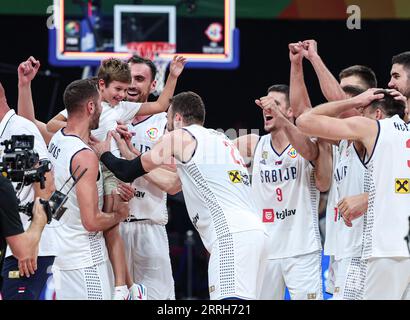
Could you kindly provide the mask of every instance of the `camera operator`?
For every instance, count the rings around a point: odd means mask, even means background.
[[[18,201],[15,195],[13,187],[10,181],[0,175],[0,199],[7,199],[7,201],[1,201],[0,212],[0,265],[2,265],[6,246],[8,244],[13,254],[18,260],[19,275],[29,277],[34,274],[37,269],[37,260],[38,246],[40,239],[41,233],[47,221],[46,215],[43,207],[37,199],[33,208],[33,219],[27,231],[24,231],[23,226],[18,211]],[[0,289],[2,284],[0,278]]]
[[[18,261],[14,256],[9,247],[6,252],[4,263],[2,270],[3,282],[2,292],[3,299],[8,300],[12,299],[37,300],[46,284],[50,274],[57,251],[57,242],[55,238],[55,224],[52,222],[45,227],[40,240],[36,272],[31,277],[21,276],[18,272]],[[34,136],[34,146],[33,150],[39,155],[39,160],[48,159],[48,154],[45,142],[36,126],[31,122],[26,119],[15,114],[14,110],[10,109],[7,103],[4,89],[0,82],[0,142],[8,140],[14,135],[20,135],[25,134]],[[51,172],[45,173],[45,188],[41,190],[39,182],[24,187],[20,190],[16,190],[21,206],[39,197],[43,199],[48,199],[54,190],[54,180]],[[19,67],[18,71],[19,75],[19,99],[18,103],[26,103],[28,98],[32,104],[31,97],[23,94],[27,87],[31,90],[30,85],[33,66],[23,62]],[[30,223],[26,215],[20,213],[20,217],[25,230],[29,229]],[[0,146],[0,160],[2,157],[2,150],[3,146]],[[14,188],[16,189],[17,184],[13,183]],[[11,199],[2,197],[0,199]],[[1,201],[1,208],[4,201]]]

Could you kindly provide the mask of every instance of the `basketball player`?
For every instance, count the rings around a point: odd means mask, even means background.
[[[168,220],[166,201],[167,195],[166,191],[173,193],[178,190],[170,190],[163,185],[159,186],[142,177],[135,180],[132,185],[120,184],[119,189],[123,198],[129,201],[130,215],[120,226],[120,232],[125,244],[129,269],[135,283],[142,283],[146,286],[149,300],[164,300],[175,299],[174,286],[169,250],[168,238],[165,227]],[[128,126],[128,131],[132,133],[131,143],[137,148],[138,155],[152,149],[154,145],[165,132],[167,120],[165,112],[149,116],[136,116]],[[151,61],[134,55],[129,60],[132,81],[127,92],[127,101],[146,103],[149,95],[155,88],[156,65]],[[131,159],[138,156],[134,153]],[[173,188],[179,186],[173,183]]]
[[[210,255],[208,271],[210,299],[256,299],[259,294],[259,282],[263,274],[265,243],[266,237],[263,226],[256,217],[256,212],[251,195],[250,182],[244,162],[237,149],[225,135],[214,130],[203,128],[205,109],[201,98],[193,92],[183,92],[173,98],[167,116],[168,120],[167,127],[171,132],[163,136],[160,142],[154,145],[153,149],[130,161],[118,159],[109,152],[109,139],[95,146],[97,153],[102,154],[101,161],[123,181],[132,181],[139,176],[165,163],[169,163],[173,155],[177,164],[177,171],[182,183],[182,188],[190,217],[193,224],[198,231],[204,244]]]
[[[270,247],[267,270],[265,276],[261,299],[284,299],[285,286],[288,287],[292,299],[322,299],[321,262],[321,246],[318,225],[318,214],[319,190],[326,191],[329,187],[330,181],[331,161],[324,155],[330,152],[330,148],[325,144],[310,139],[301,133],[293,124],[293,108],[301,110],[301,106],[310,106],[308,94],[303,81],[302,52],[290,50],[291,63],[290,96],[288,87],[284,85],[276,85],[269,88],[268,95],[256,103],[263,108],[265,130],[270,133],[261,137],[254,135],[242,136],[235,141],[243,155],[252,156],[254,165],[252,189],[257,203],[260,220],[267,226],[270,236]]]
[[[409,299],[410,285],[410,261],[409,254],[404,237],[408,232],[408,216],[407,209],[410,203],[409,199],[406,195],[407,185],[405,177],[407,170],[406,142],[410,137],[406,123],[403,121],[405,106],[400,97],[395,97],[386,91],[381,93],[376,89],[370,89],[364,93],[353,98],[321,105],[304,114],[297,119],[297,126],[307,134],[333,140],[346,139],[362,142],[368,155],[364,164],[367,168],[364,179],[365,183],[365,191],[369,192],[369,199],[368,208],[364,216],[361,259],[351,263],[347,280],[345,296],[354,299]],[[352,117],[345,119],[338,119],[324,115],[330,110],[338,115],[342,112],[364,106],[364,114],[375,112],[384,112],[392,118],[381,120],[375,120],[364,117]],[[362,212],[349,213],[343,214],[347,224],[351,224],[352,220],[363,214]],[[383,104],[383,108],[378,107]]]
[[[128,216],[129,209],[127,204],[119,201],[115,202],[114,212],[108,213],[101,211],[102,205],[102,177],[99,167],[98,158],[88,145],[90,131],[98,128],[101,111],[101,99],[95,83],[91,80],[78,80],[71,83],[64,92],[64,103],[68,113],[67,126],[58,131],[50,141],[48,152],[55,171],[55,183],[58,190],[64,185],[62,192],[66,193],[73,183],[64,183],[73,174],[77,180],[83,169],[87,170],[75,187],[75,192],[71,192],[66,204],[67,210],[59,222],[57,235],[60,248],[59,255],[56,260],[56,267],[55,278],[57,299],[111,299],[110,277],[107,262],[107,250],[102,231],[108,230],[116,226]]]
[[[18,261],[13,255],[9,247],[6,251],[2,274],[4,280],[2,291],[2,295],[4,299],[37,300],[46,284],[49,277],[54,260],[58,253],[58,244],[55,237],[55,222],[46,225],[40,239],[37,263],[38,268],[35,274],[29,277],[19,275],[18,271],[19,267]],[[48,160],[47,148],[43,139],[39,131],[34,124],[26,119],[15,114],[14,110],[10,109],[7,103],[4,89],[0,85],[0,142],[11,139],[12,135],[18,135],[25,134],[34,136],[34,150],[39,156],[39,160]],[[54,180],[52,172],[45,173],[45,188],[41,189],[39,183],[34,183],[28,186],[24,186],[20,191],[16,191],[21,205],[31,202],[37,197],[44,199],[48,199],[54,191]],[[28,99],[28,93],[31,97],[30,83],[35,74],[34,68],[23,63],[18,66],[18,79],[19,91],[18,104],[25,103]],[[20,216],[25,230],[27,230],[30,224],[28,216],[21,213]],[[5,146],[0,145],[0,160]],[[15,189],[17,184],[13,183]],[[0,201],[7,201],[4,198]]]
[[[328,101],[335,101],[355,96],[370,88],[377,87],[377,80],[374,72],[369,68],[365,66],[357,65],[349,67],[341,71],[339,75],[340,84],[328,69],[318,53],[316,40],[306,40],[299,43],[301,49],[304,57],[310,61],[315,71],[319,81],[322,92]],[[333,161],[333,176],[328,196],[326,212],[326,234],[324,248],[324,254],[329,256],[329,274],[326,280],[326,284],[325,288],[328,293],[333,294],[335,289],[335,282],[339,285],[340,281],[344,277],[337,277],[338,273],[345,275],[347,270],[339,268],[338,263],[335,259],[337,248],[343,248],[343,241],[348,239],[340,238],[338,231],[341,228],[345,229],[338,207],[339,200],[343,205],[343,210],[351,206],[350,201],[354,199],[349,199],[341,197],[338,193],[337,186],[339,180],[334,179],[340,175],[336,171],[336,166],[344,169],[344,165],[340,163],[340,154],[344,152],[338,148],[339,141],[334,141],[332,145],[332,152],[330,155]],[[351,110],[338,116],[345,118],[351,116],[359,115],[358,110]],[[354,153],[345,149],[345,153],[350,154],[350,161],[357,160]],[[356,150],[363,154],[364,148],[360,148],[361,144],[357,143]],[[361,204],[367,206],[367,196],[361,198]],[[360,223],[358,220],[353,227],[357,232],[360,227]],[[295,87],[300,82],[305,82],[302,77],[295,83]],[[298,113],[300,114],[311,109],[305,108]],[[354,200],[360,199],[357,192],[355,196]],[[359,171],[362,170],[359,163],[357,167]],[[340,288],[336,286],[336,291],[340,292]],[[361,190],[363,189],[363,183],[361,188],[357,187]],[[354,230],[349,230],[352,234]]]
[[[404,52],[393,57],[392,60],[391,78],[389,84],[388,83],[389,88],[395,89],[403,94],[407,99],[406,117],[405,120],[407,123],[410,121],[408,113],[409,113],[408,108],[410,104],[410,51]]]
[[[103,109],[98,130],[92,130],[92,135],[99,139],[105,138],[108,131],[114,129],[117,125],[118,121],[126,122],[132,119],[136,115],[142,115],[153,114],[165,111],[169,104],[169,100],[173,95],[177,80],[184,68],[186,60],[180,56],[175,56],[171,62],[170,67],[170,73],[163,91],[157,101],[140,103],[123,101],[126,95],[131,79],[130,68],[126,63],[116,59],[109,59],[102,61],[97,77],[100,92],[103,100],[102,105]],[[128,299],[128,292],[129,288],[134,299],[139,295],[135,293],[135,285],[126,281],[126,279],[130,279],[129,271],[124,269],[127,264],[125,259],[123,241],[120,236],[116,227],[110,230],[106,230],[104,235],[107,240],[108,250],[113,268],[115,277],[115,286],[113,294],[113,299]],[[104,210],[111,213],[112,207],[112,199],[111,192],[117,188],[118,182],[111,173],[103,167],[104,187]],[[52,131],[65,123],[62,121],[66,116],[66,109],[47,124],[47,128]],[[112,150],[119,157],[119,149],[113,140]]]

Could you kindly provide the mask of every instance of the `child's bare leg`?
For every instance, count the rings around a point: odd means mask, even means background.
[[[106,245],[108,250],[109,256],[112,266],[115,279],[115,287],[127,285],[126,278],[126,272],[127,266],[125,254],[125,249],[123,241],[119,233],[119,225],[117,225],[105,231],[104,230],[104,234]]]

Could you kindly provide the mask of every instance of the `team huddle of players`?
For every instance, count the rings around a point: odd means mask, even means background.
[[[52,262],[57,299],[174,299],[174,288],[165,226],[167,222],[166,195],[183,191],[189,216],[210,255],[208,270],[210,299],[283,299],[286,286],[292,299],[322,299],[321,244],[318,212],[320,192],[328,192],[324,253],[332,257],[326,289],[336,299],[410,299],[410,255],[405,239],[407,235],[410,199],[408,104],[410,97],[410,51],[393,57],[389,89],[378,89],[375,73],[366,66],[352,66],[342,71],[337,82],[320,57],[314,39],[289,44],[290,70],[290,85],[272,85],[265,96],[254,101],[262,110],[266,135],[244,135],[232,141],[220,132],[204,128],[205,107],[200,96],[192,92],[174,93],[176,82],[185,65],[185,58],[177,56],[172,60],[165,88],[156,102],[147,102],[149,93],[155,88],[155,65],[148,60],[133,56],[126,63],[112,58],[102,61],[96,78],[75,81],[66,88],[64,95],[65,110],[45,124],[35,119],[30,86],[40,64],[32,57],[19,66],[19,114],[36,124],[38,143],[37,149],[49,148],[42,156],[49,158],[53,165],[53,175],[47,180],[65,192],[71,187],[64,182],[79,169],[88,169],[69,197],[63,217],[46,227],[43,234],[55,238],[56,247],[42,254],[44,241],[40,242],[39,263],[43,257],[55,257]],[[308,60],[314,68],[327,103],[312,108],[304,80],[303,60]],[[6,279],[4,293],[13,293],[11,279]],[[1,121],[3,126],[16,114],[11,110]],[[251,176],[244,161],[250,157],[252,161]]]

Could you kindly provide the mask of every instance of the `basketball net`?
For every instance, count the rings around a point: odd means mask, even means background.
[[[165,83],[165,77],[167,68],[170,62],[167,60],[160,57],[160,53],[175,53],[176,45],[166,42],[131,42],[127,43],[127,47],[130,53],[134,55],[135,54],[146,59],[152,60],[157,69],[156,79],[156,87],[154,92],[152,92],[155,96],[159,96],[163,90]]]

